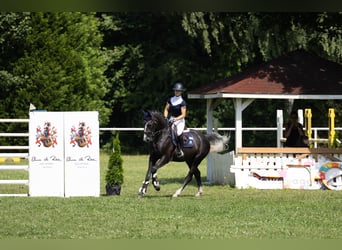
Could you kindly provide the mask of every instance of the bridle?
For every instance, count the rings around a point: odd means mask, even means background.
[[[146,129],[149,124],[152,124],[156,122],[154,120],[150,120],[145,123],[144,134],[145,135],[153,141],[156,137],[157,136],[161,133],[163,129],[161,129],[159,130],[146,132]]]

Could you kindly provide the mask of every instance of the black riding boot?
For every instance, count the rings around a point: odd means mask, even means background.
[[[182,158],[184,155],[183,151],[182,150],[182,144],[181,139],[182,141],[182,136],[177,136],[177,150],[176,154],[178,158]]]

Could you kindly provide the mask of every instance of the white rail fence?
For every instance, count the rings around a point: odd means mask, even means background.
[[[21,146],[11,145],[9,146],[0,146],[0,162],[4,162],[0,166],[0,171],[19,171],[17,170],[25,171],[29,172],[29,167],[27,164],[23,165],[15,165],[11,164],[15,159],[19,159],[28,158],[29,152],[29,146]],[[7,180],[9,179],[2,180],[1,178],[0,183],[2,185],[29,185],[29,179],[13,180]],[[21,137],[28,138],[29,134],[28,132],[24,133],[0,133],[0,137]],[[0,119],[0,123],[28,123],[30,119]],[[0,194],[0,196],[27,196],[27,194],[15,193],[17,194]],[[14,153],[10,151],[16,151],[16,150],[27,151],[24,153]],[[12,161],[7,161],[7,159],[12,159]]]
[[[29,145],[20,146],[14,145],[5,145],[7,146],[0,145],[0,171],[29,171],[29,166],[25,164],[26,165],[14,165],[13,163],[14,159],[28,159],[29,155]],[[108,132],[112,131],[127,132],[142,132],[144,128],[100,128],[100,132]],[[320,141],[318,134],[321,131],[328,131],[328,128],[324,127],[313,127],[313,136],[314,146],[317,147],[317,143],[321,142],[325,143],[325,139]],[[23,179],[21,180],[0,180],[0,185],[29,185],[29,179]],[[0,133],[0,137],[8,137],[12,138],[17,137],[29,138],[29,132],[24,132],[22,133]],[[274,131],[275,133],[279,130],[275,127],[264,127],[258,128],[250,127],[248,128],[242,128],[243,131]],[[29,123],[29,119],[0,119],[0,123]],[[230,132],[234,132],[236,128],[228,127],[215,128],[216,131]],[[27,194],[0,194],[0,196],[27,196]],[[208,130],[205,128],[192,128],[195,130],[204,131]],[[334,129],[337,131],[342,131],[342,127],[338,127]],[[26,152],[14,153],[12,151],[20,151],[25,151]]]

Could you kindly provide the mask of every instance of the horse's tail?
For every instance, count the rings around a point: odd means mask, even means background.
[[[227,151],[228,151],[229,147],[228,142],[229,144],[230,136],[231,135],[225,135],[223,136],[217,133],[208,133],[210,134],[206,134],[205,136],[208,140],[210,143],[210,152],[216,152],[221,153]]]

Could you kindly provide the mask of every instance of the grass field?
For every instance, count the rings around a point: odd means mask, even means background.
[[[256,190],[252,189],[242,190],[235,189],[225,186],[204,186],[203,196],[199,198],[193,196],[197,190],[194,179],[179,198],[170,198],[175,190],[179,188],[187,171],[187,167],[181,163],[171,163],[158,171],[161,184],[161,192],[156,192],[150,185],[146,196],[142,199],[137,199],[137,193],[145,175],[148,157],[143,156],[123,156],[124,162],[125,180],[121,196],[112,197],[102,196],[98,198],[90,197],[77,198],[17,197],[0,197],[0,239],[341,239],[342,216],[342,196],[340,192],[320,190],[316,191],[300,190]],[[101,154],[101,193],[105,193],[104,176],[108,159],[107,155]],[[205,161],[200,167],[204,181],[206,173]],[[4,173],[0,170],[0,179],[4,179]]]

